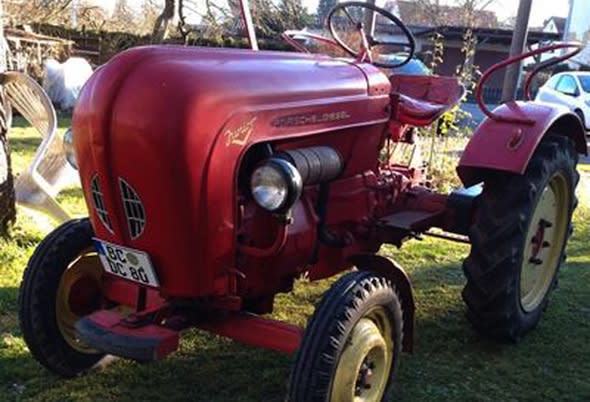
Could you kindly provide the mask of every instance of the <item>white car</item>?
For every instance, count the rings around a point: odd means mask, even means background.
[[[548,80],[539,90],[535,100],[566,105],[580,117],[584,124],[587,130],[590,130],[590,72],[563,72],[555,75]]]

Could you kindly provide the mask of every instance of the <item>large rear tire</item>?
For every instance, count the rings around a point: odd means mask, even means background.
[[[26,343],[35,359],[48,369],[64,377],[72,377],[85,371],[97,363],[104,355],[84,345],[76,336],[74,325],[79,318],[101,308],[103,301],[101,290],[102,267],[92,245],[93,230],[87,218],[67,221],[48,235],[38,246],[32,256],[24,273],[19,295],[19,314],[20,326]]]
[[[576,109],[575,112],[578,116],[580,119],[585,130],[589,129],[586,126],[586,122],[584,113],[579,109]]]
[[[352,402],[358,400],[369,402],[377,402],[388,400],[398,366],[402,342],[402,311],[398,296],[392,283],[384,277],[371,272],[355,271],[340,278],[325,294],[309,322],[291,371],[287,400],[293,402]]]
[[[564,252],[568,237],[571,232],[571,217],[577,202],[574,192],[579,178],[576,168],[578,156],[573,143],[569,138],[551,134],[543,139],[531,159],[524,175],[500,175],[487,180],[479,202],[474,225],[470,230],[471,250],[463,265],[467,283],[462,294],[467,306],[467,317],[476,329],[485,335],[502,340],[517,341],[536,326],[548,304],[550,293],[556,284],[559,267],[565,258]]]

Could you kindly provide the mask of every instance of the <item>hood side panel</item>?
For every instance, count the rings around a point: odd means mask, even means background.
[[[237,164],[250,142],[283,138],[370,124],[383,124],[387,117],[385,110],[388,99],[385,94],[370,99],[366,73],[348,63],[325,57],[291,53],[174,47],[140,47],[123,53],[98,70],[83,89],[73,118],[74,140],[87,205],[92,206],[89,181],[98,173],[115,233],[108,232],[92,210],[90,214],[97,236],[111,242],[146,251],[156,266],[163,295],[194,296],[225,292],[223,281],[226,271],[234,267],[235,247],[231,233],[234,224],[235,186]],[[129,235],[118,182],[120,177],[129,183],[140,197],[146,213],[146,225],[142,235],[133,240]],[[304,127],[280,127],[273,123],[293,113],[325,113],[336,104],[348,118]],[[233,133],[246,133],[243,128],[253,119],[251,132],[246,139],[229,135]]]

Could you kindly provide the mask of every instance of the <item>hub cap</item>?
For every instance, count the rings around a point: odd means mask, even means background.
[[[527,312],[535,310],[543,301],[553,282],[554,276],[559,265],[562,249],[565,242],[568,225],[568,218],[570,198],[569,189],[566,178],[561,174],[556,174],[545,188],[536,206],[528,227],[524,254],[520,274],[520,300],[522,308]]]
[[[390,316],[383,307],[377,306],[372,309],[359,320],[353,328],[338,362],[332,387],[331,402],[378,402],[382,400],[390,375],[393,359],[394,341],[392,337],[393,331],[393,326]]]
[[[56,319],[58,327],[64,339],[71,347],[80,352],[87,353],[96,353],[96,351],[86,346],[77,338],[74,325],[78,319],[100,308],[102,303],[101,284],[102,270],[98,256],[92,249],[87,249],[76,258],[68,267],[61,277],[56,296]]]

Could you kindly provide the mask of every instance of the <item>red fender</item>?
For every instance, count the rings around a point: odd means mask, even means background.
[[[587,148],[584,128],[578,117],[567,108],[563,106],[538,102],[510,102],[496,108],[492,114],[493,118],[487,118],[477,129],[465,149],[457,168],[458,175],[466,187],[476,184],[482,181],[486,173],[490,170],[497,170],[523,174],[535,150],[542,139],[548,132],[552,132],[569,137],[573,140],[579,153],[587,155]]]
[[[354,265],[360,270],[369,270],[380,274],[391,280],[396,289],[401,300],[403,319],[403,331],[402,350],[413,354],[415,337],[415,304],[411,282],[408,276],[401,266],[389,258],[383,256],[372,254],[357,254],[348,258],[349,262]]]

